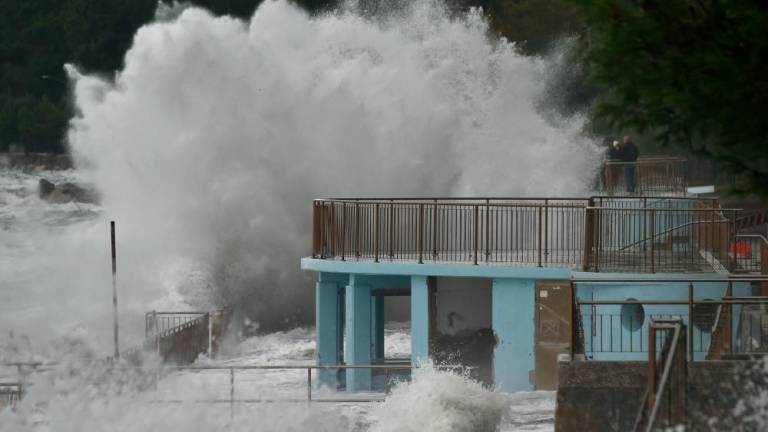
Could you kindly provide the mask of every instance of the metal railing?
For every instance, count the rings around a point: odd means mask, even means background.
[[[768,241],[764,236],[760,235],[745,234],[745,235],[740,234],[735,236],[735,240],[732,244],[729,252],[734,258],[737,272],[752,273],[768,274]],[[768,286],[764,286],[764,294],[768,295]]]
[[[578,267],[583,259],[584,213],[588,200],[584,199],[488,199],[323,199],[313,201],[313,257],[320,258],[349,259],[381,261],[411,260],[420,263],[427,261],[439,262],[497,263],[541,266]]]
[[[410,373],[419,367],[410,364],[338,365],[191,365],[187,366],[165,365],[157,367],[147,367],[123,365],[116,365],[109,362],[86,360],[83,365],[101,364],[107,371],[125,373],[139,372],[149,379],[149,386],[142,389],[151,392],[149,401],[153,403],[195,403],[228,404],[230,409],[230,416],[234,416],[235,404],[310,402],[319,403],[345,403],[382,402],[394,384],[407,378],[395,371],[406,371]],[[302,397],[242,397],[237,394],[237,378],[249,371],[292,371],[301,372],[306,384]],[[162,397],[161,380],[171,372],[185,372],[195,373],[218,372],[222,374],[221,378],[226,381],[226,397],[191,397],[187,390],[184,398],[172,398]],[[322,385],[312,384],[321,381],[313,377],[313,373],[352,370],[369,370],[378,377],[381,384],[380,389],[362,393],[358,396],[351,396],[348,392],[339,397],[339,392],[329,388],[324,391],[318,391]],[[18,362],[6,363],[0,365],[24,367],[32,365],[32,371],[40,372],[53,370],[60,364],[56,363],[32,363]],[[460,365],[432,365],[432,369],[465,373],[470,367]],[[210,386],[211,380],[205,381]]]
[[[632,316],[623,316],[612,318],[604,318],[616,314],[598,314],[597,308],[629,305],[648,306],[685,306],[686,310],[681,310],[677,313],[649,314],[651,318],[665,318],[670,316],[675,319],[685,319],[692,317],[686,330],[688,360],[693,361],[695,352],[703,353],[706,359],[720,358],[723,354],[746,352],[751,345],[744,343],[734,346],[732,335],[733,322],[731,312],[733,306],[768,307],[768,297],[759,296],[743,297],[733,297],[733,283],[768,283],[768,277],[733,277],[719,279],[674,278],[622,279],[592,279],[584,278],[571,280],[571,287],[573,291],[574,305],[578,312],[573,315],[582,317],[582,334],[573,334],[572,346],[578,347],[583,353],[627,353],[648,351],[651,347],[647,344],[639,343],[638,335],[648,334],[649,330],[644,324],[645,314],[634,323]],[[578,284],[600,284],[635,284],[640,289],[655,289],[660,284],[687,284],[687,298],[676,300],[665,299],[627,300],[594,300],[578,298]],[[702,285],[708,283],[724,284],[724,294],[720,300],[705,299],[696,301],[696,284]],[[768,329],[756,328],[756,320],[749,328],[749,322],[742,321],[741,325],[759,335],[761,342],[764,333],[768,334]],[[584,307],[591,308],[591,313],[582,311]],[[764,322],[761,317],[760,326]]]
[[[674,157],[643,157],[634,162],[606,161],[603,168],[603,190],[610,195],[628,194],[637,196],[659,194],[670,194],[683,195],[687,192],[686,169],[686,160]],[[634,178],[634,187],[631,186]]]
[[[681,319],[651,321],[649,328],[648,375],[648,387],[645,400],[641,408],[635,423],[634,431],[679,430],[686,430],[688,422],[687,401],[687,362],[685,353],[686,341],[686,327]],[[657,356],[656,341],[659,334],[663,334],[663,342]]]
[[[733,223],[739,210],[711,208],[623,208],[589,207],[586,211],[585,271],[678,272],[710,272],[714,270],[735,270],[735,264],[729,253],[729,246],[737,233]]]
[[[14,408],[19,401],[21,400],[23,392],[22,384],[19,382],[0,382],[0,410],[7,407]]]
[[[207,353],[209,357],[218,350],[218,346],[226,325],[226,311],[220,310],[209,312],[161,312],[155,311],[147,312],[145,316],[145,340],[141,349],[156,351],[165,362],[192,363],[200,353]]]
[[[734,264],[728,252],[728,244],[737,232],[728,216],[735,216],[736,210],[717,209],[715,200],[682,199],[678,201],[664,197],[647,197],[646,201],[604,197],[594,197],[589,199],[499,199],[321,199],[313,201],[313,257],[324,259],[385,261],[452,262],[574,268],[590,271],[627,271],[646,272],[677,271],[711,272],[713,267],[733,268]],[[619,203],[619,207],[594,206],[598,204]]]

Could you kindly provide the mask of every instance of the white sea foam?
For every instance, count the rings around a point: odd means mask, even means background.
[[[112,82],[72,71],[78,112],[69,137],[72,150],[104,193],[107,216],[117,219],[124,272],[136,275],[137,296],[162,297],[180,282],[168,279],[168,262],[193,263],[197,273],[184,294],[202,305],[237,304],[264,328],[311,320],[311,276],[297,271],[298,259],[309,254],[311,198],[332,195],[358,196],[569,195],[584,193],[593,171],[596,152],[591,143],[579,136],[579,118],[553,126],[541,118],[534,106],[547,65],[544,61],[520,56],[508,42],[489,39],[487,24],[477,11],[454,19],[436,2],[417,1],[404,12],[379,20],[363,18],[350,11],[312,17],[284,1],[264,2],[249,22],[211,15],[201,9],[187,8],[176,18],[141,27],[125,60],[125,67]]]

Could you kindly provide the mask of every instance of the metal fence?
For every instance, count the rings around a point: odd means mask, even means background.
[[[315,200],[313,208],[313,258],[358,259],[381,261],[411,260],[421,263],[428,261],[440,262],[497,263],[544,266],[578,267],[583,260],[584,236],[584,216],[588,199],[393,199],[389,200],[345,199]]]
[[[735,241],[731,246],[730,254],[734,257],[737,272],[752,273],[768,274],[768,241],[763,235],[742,235],[740,234],[735,236]],[[768,286],[764,286],[764,294],[768,295]]]
[[[0,410],[7,407],[14,408],[22,396],[22,384],[19,382],[0,382]]]
[[[221,310],[209,312],[163,312],[153,311],[145,314],[145,341],[142,349],[156,351],[164,361],[182,364],[192,362],[202,353],[206,353],[210,356],[218,350],[218,345],[226,326],[226,311]]]
[[[687,192],[686,169],[686,160],[674,157],[651,157],[647,158],[641,158],[634,162],[606,161],[603,168],[603,190],[610,195],[620,195],[624,194],[637,195],[672,194],[683,195]]]
[[[638,414],[633,431],[638,432],[642,431],[649,432],[660,430],[686,430],[688,422],[687,403],[687,378],[688,364],[686,358],[686,325],[679,319],[651,321],[649,328],[648,374],[648,387],[645,399]],[[657,351],[655,341],[658,337],[662,338],[661,348]]]
[[[585,270],[593,271],[674,272],[710,272],[714,269],[735,270],[735,264],[728,249],[736,233],[733,222],[738,210],[711,208],[659,208],[593,207],[586,210]]]

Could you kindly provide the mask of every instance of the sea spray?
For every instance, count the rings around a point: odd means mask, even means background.
[[[370,431],[375,432],[491,432],[497,430],[503,418],[509,411],[509,400],[507,395],[489,390],[467,376],[446,371],[440,371],[431,366],[426,366],[415,371],[411,382],[402,383],[395,387],[384,403],[374,411],[374,416],[377,420]]]
[[[579,135],[582,122],[577,118],[551,125],[538,114],[534,105],[548,67],[544,61],[519,55],[512,44],[490,37],[487,24],[478,10],[454,18],[436,1],[419,1],[386,18],[362,17],[353,9],[312,17],[285,1],[263,2],[249,22],[214,16],[196,7],[140,28],[127,55],[124,68],[111,80],[82,74],[70,67],[78,116],[72,122],[69,140],[74,155],[103,193],[107,216],[118,221],[123,274],[130,275],[124,295],[146,304],[178,291],[204,306],[238,305],[239,310],[266,329],[311,320],[311,276],[298,271],[298,259],[309,254],[311,198],[326,196],[578,195],[587,193],[598,153],[593,144]],[[176,260],[200,266],[191,284],[183,277],[171,282],[163,269]]]

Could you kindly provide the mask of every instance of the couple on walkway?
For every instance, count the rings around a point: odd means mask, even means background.
[[[639,152],[637,147],[632,140],[631,136],[625,135],[621,143],[617,140],[613,141],[608,154],[608,160],[623,162],[624,183],[626,187],[626,191],[631,193],[635,192],[636,184],[636,162],[639,156]]]

